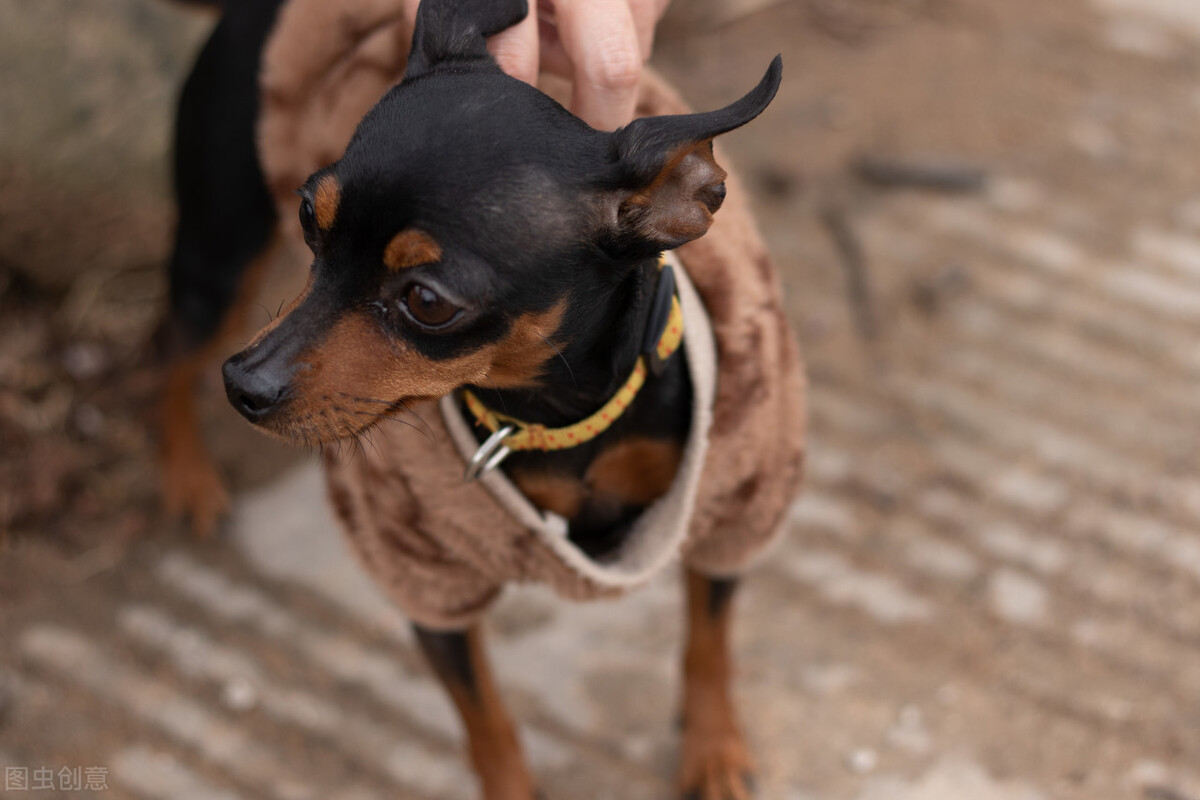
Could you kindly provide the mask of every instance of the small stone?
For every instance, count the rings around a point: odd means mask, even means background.
[[[1011,623],[1021,625],[1035,625],[1045,622],[1049,615],[1049,596],[1047,590],[1043,584],[1023,574],[1007,568],[1001,568],[990,576],[988,587],[990,604],[997,616]]]
[[[1170,779],[1170,771],[1166,765],[1160,762],[1151,760],[1141,760],[1132,767],[1127,774],[1127,780],[1138,786],[1144,786],[1150,784],[1159,784],[1168,783]]]
[[[887,739],[890,744],[906,752],[916,755],[923,754],[929,751],[932,745],[931,738],[925,727],[922,712],[918,706],[910,704],[903,707],[898,714],[897,721],[888,732]]]
[[[109,359],[104,349],[98,342],[76,342],[66,349],[62,357],[63,367],[74,380],[84,380],[95,377],[100,374],[108,367]]]
[[[858,775],[865,775],[874,771],[878,764],[878,755],[876,751],[870,748],[858,748],[850,753],[847,759],[847,766],[854,773]]]
[[[100,438],[104,431],[105,425],[105,418],[102,412],[95,406],[89,403],[82,403],[76,408],[73,419],[76,429],[85,437],[92,440]]]
[[[243,712],[248,711],[256,705],[258,700],[256,688],[247,680],[241,677],[232,679],[225,684],[222,690],[222,700],[226,706],[235,711]]]
[[[1177,48],[1176,41],[1166,27],[1150,20],[1142,19],[1130,15],[1117,18],[1109,21],[1104,30],[1103,38],[1108,45],[1118,51],[1151,58],[1170,58]]]
[[[946,683],[939,687],[936,691],[935,695],[939,703],[944,706],[952,706],[957,704],[960,698],[961,694],[959,687],[952,683]]]
[[[1109,161],[1122,153],[1122,144],[1114,132],[1098,120],[1084,118],[1078,120],[1067,126],[1067,135],[1070,142],[1086,155],[1098,161]]]
[[[622,753],[626,760],[634,763],[649,764],[654,753],[655,743],[651,737],[645,736],[628,736],[623,741],[621,747]]]

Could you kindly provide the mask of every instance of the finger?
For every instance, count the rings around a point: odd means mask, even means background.
[[[539,48],[540,70],[565,78],[571,78],[574,73],[574,65],[563,47],[556,30],[552,26],[548,32],[543,24],[543,31],[540,37]]]
[[[536,84],[539,65],[539,30],[535,2],[530,2],[530,12],[518,24],[488,39],[488,49],[504,71],[510,75],[530,84]]]
[[[573,75],[574,67],[562,44],[558,29],[556,12],[552,0],[538,0],[539,51],[539,66],[542,71],[551,73],[568,79]]]
[[[409,31],[412,31],[415,24],[417,10],[420,0],[402,0],[402,11],[404,19],[407,21]]]
[[[636,28],[631,11],[625,3],[596,3],[585,0],[558,0],[555,5],[558,31],[563,47],[573,66],[572,78],[574,90],[571,109],[586,122],[600,130],[611,130],[626,124],[632,119],[636,102],[637,88],[643,61]]]
[[[564,49],[557,28],[554,9],[548,0],[542,0],[539,4],[540,70],[571,78],[573,68],[571,62]],[[639,47],[643,62],[648,60],[652,52],[656,27],[669,4],[669,0],[627,0],[637,33]]]
[[[637,35],[641,57],[644,63],[649,59],[652,51],[655,29],[658,21],[665,8],[664,0],[629,0],[629,6]]]

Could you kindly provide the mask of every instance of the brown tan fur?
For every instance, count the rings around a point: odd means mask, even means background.
[[[446,668],[437,654],[430,653],[430,660],[459,712],[467,734],[468,752],[486,798],[498,800],[527,800],[534,796],[534,783],[527,769],[515,728],[496,687],[486,655],[479,626],[474,626],[465,633],[469,675],[464,676]]]
[[[683,739],[678,781],[681,794],[707,800],[749,800],[751,793],[748,776],[752,773],[753,765],[738,724],[731,695],[732,670],[729,635],[732,606],[727,602],[713,602],[711,582],[694,572],[687,573],[687,609],[688,637],[684,658]]]
[[[617,443],[597,456],[582,480],[559,474],[531,471],[513,471],[512,480],[533,505],[568,518],[574,517],[587,501],[615,507],[649,505],[666,493],[675,477],[681,457],[681,449],[674,442],[654,440],[642,437],[633,437]]]
[[[334,176],[328,175],[320,180],[315,190],[313,200],[315,217],[318,227],[322,230],[327,231],[331,229],[336,220],[340,199],[340,186]]]
[[[619,442],[599,455],[589,468],[585,478],[588,490],[597,497],[616,504],[646,506],[665,494],[674,479],[682,454],[680,447],[674,442],[632,437]]]
[[[583,482],[571,476],[540,472],[514,472],[512,480],[521,491],[536,507],[556,513],[565,518],[572,518],[578,513],[589,493]]]
[[[422,231],[410,228],[396,234],[389,242],[385,249],[383,260],[386,267],[392,272],[396,272],[413,267],[434,263],[441,259],[442,252],[439,244],[429,235]]]
[[[526,315],[514,322],[508,336],[496,347],[485,385],[497,388],[515,388],[539,386],[542,366],[559,352],[553,340],[559,329],[566,306],[564,301],[542,313]]]
[[[203,536],[211,535],[218,519],[228,512],[230,501],[228,491],[201,436],[195,398],[197,381],[202,370],[209,367],[213,355],[207,347],[205,351],[184,359],[172,366],[167,375],[161,413],[162,427],[163,500],[166,511],[173,516],[184,515],[189,517],[194,531]]]
[[[505,339],[458,358],[434,361],[388,337],[376,319],[365,312],[345,313],[318,345],[297,359],[304,366],[295,383],[294,398],[279,428],[263,427],[274,434],[312,444],[330,442],[358,434],[398,410],[424,400],[437,398],[466,383],[510,388],[536,385],[542,366],[556,353],[553,338],[561,322],[563,305],[557,305],[544,312],[525,315],[515,321]]]

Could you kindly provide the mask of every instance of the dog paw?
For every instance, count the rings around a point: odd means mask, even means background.
[[[482,796],[484,800],[546,800],[546,795],[539,790],[528,789],[522,786],[495,787],[491,786],[484,786]]]
[[[230,510],[230,497],[222,479],[214,466],[205,459],[186,464],[166,462],[163,489],[164,506],[170,515],[183,517],[189,520],[192,531],[201,536],[208,536],[212,534],[219,520]]]
[[[544,800],[544,796],[537,788],[532,777],[521,760],[517,759],[509,760],[498,758],[482,764],[476,760],[476,769],[481,782],[482,796],[483,800]]]
[[[680,795],[683,800],[751,800],[754,794],[753,762],[740,736],[733,732],[720,736],[707,736],[685,735],[679,778]]]

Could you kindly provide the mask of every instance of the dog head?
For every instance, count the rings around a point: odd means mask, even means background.
[[[486,50],[485,38],[514,24],[528,12],[524,0],[426,0],[420,6],[406,76],[363,118],[342,159],[311,176],[300,191],[300,221],[314,257],[307,288],[291,307],[223,366],[229,400],[246,418],[268,431],[301,443],[316,444],[352,437],[417,401],[438,398],[462,386],[537,387],[546,362],[569,343],[573,330],[598,323],[597,311],[635,265],[704,234],[724,197],[724,172],[713,159],[712,139],[757,117],[775,95],[782,69],[777,56],[759,85],[734,104],[714,112],[639,119],[614,133],[594,130],[538,90],[503,73]]]

